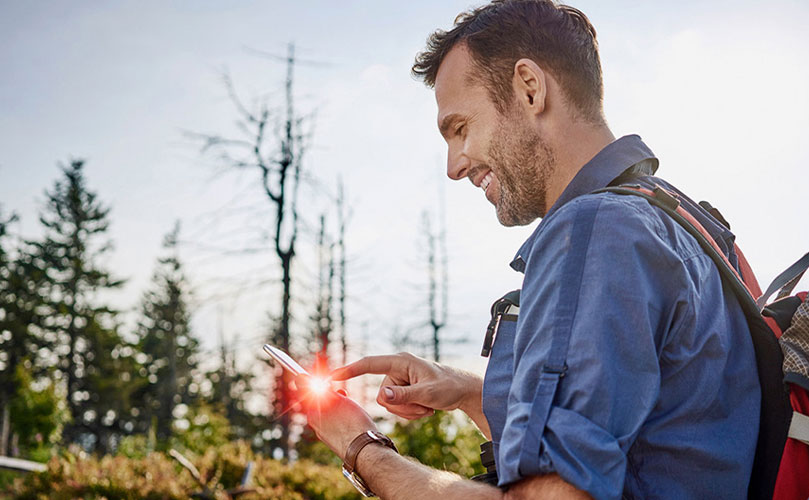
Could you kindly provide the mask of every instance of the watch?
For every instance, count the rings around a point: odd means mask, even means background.
[[[356,473],[356,458],[360,451],[367,445],[373,443],[377,443],[392,449],[398,453],[397,448],[389,437],[377,431],[369,430],[357,436],[348,446],[342,468],[342,473],[355,488],[365,497],[374,497],[375,495],[370,489],[362,478]]]

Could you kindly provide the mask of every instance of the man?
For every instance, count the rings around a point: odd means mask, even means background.
[[[333,394],[321,405],[305,403],[309,421],[321,439],[380,497],[401,499],[550,498],[745,498],[756,445],[760,400],[752,343],[743,312],[730,291],[724,291],[716,268],[694,239],[664,213],[638,197],[591,192],[626,180],[676,189],[652,176],[659,161],[637,135],[615,139],[603,117],[601,71],[594,28],[582,12],[544,0],[498,1],[459,16],[452,30],[433,33],[413,72],[435,89],[439,128],[448,145],[447,174],[454,180],[469,179],[495,207],[499,222],[510,227],[543,219],[510,266],[525,274],[516,329],[498,331],[486,378],[406,355],[368,357],[334,372],[335,380],[370,373],[386,374],[377,401],[393,413],[414,420],[438,410],[462,409],[495,444],[499,488],[420,466],[363,433],[376,428],[368,415],[348,398]],[[734,263],[733,234],[704,213],[698,215]],[[682,203],[697,210],[685,196]]]

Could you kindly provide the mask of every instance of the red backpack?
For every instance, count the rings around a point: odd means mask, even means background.
[[[753,273],[739,247],[734,248],[738,259],[738,273],[712,237],[690,212],[681,205],[678,196],[658,186],[650,189],[635,185],[621,185],[596,191],[644,197],[651,204],[662,209],[692,235],[716,264],[724,283],[734,292],[742,307],[749,325],[754,346],[762,396],[760,426],[752,474],[747,495],[750,499],[805,500],[809,497],[809,398],[809,303],[806,292],[790,295],[809,265],[809,252],[776,278],[763,294]],[[703,202],[702,206],[715,218],[726,225],[719,212]],[[777,292],[776,299],[768,304],[767,300]]]

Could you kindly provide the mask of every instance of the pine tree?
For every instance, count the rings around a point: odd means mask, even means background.
[[[44,303],[40,291],[45,273],[34,265],[29,245],[22,243],[12,251],[8,245],[8,226],[16,220],[16,216],[5,217],[0,214],[0,406],[2,413],[0,420],[0,455],[7,455],[9,441],[15,422],[11,421],[10,403],[22,389],[19,385],[18,370],[24,367],[27,377],[40,377],[44,363],[38,357],[40,349],[49,345],[40,328],[44,311]]]
[[[197,370],[199,351],[198,341],[191,333],[188,306],[189,288],[177,250],[179,227],[178,223],[163,241],[166,255],[160,258],[153,279],[152,289],[146,292],[142,301],[142,317],[138,331],[140,352],[146,356],[143,364],[146,381],[139,394],[143,413],[140,419],[148,429],[154,421],[157,439],[165,443],[171,435],[174,408],[180,404],[191,404],[198,396],[198,385],[194,381]]]
[[[54,338],[54,353],[58,359],[57,369],[64,378],[69,410],[74,422],[65,429],[65,439],[78,440],[86,447],[108,452],[115,444],[115,436],[126,431],[124,416],[129,413],[129,396],[134,389],[130,375],[134,368],[129,346],[120,338],[115,321],[115,311],[99,303],[99,294],[120,287],[123,282],[115,278],[98,262],[113,248],[106,236],[109,226],[109,210],[86,185],[82,160],[75,160],[61,170],[63,175],[46,194],[46,206],[39,218],[46,232],[43,240],[34,242],[35,266],[46,273],[45,288],[49,310],[43,325]]]
[[[229,347],[224,340],[224,334],[220,330],[220,363],[216,370],[207,373],[207,378],[212,382],[212,390],[209,401],[211,406],[222,412],[230,424],[230,435],[231,439],[251,440],[262,428],[266,428],[266,417],[257,416],[248,411],[246,402],[251,395],[251,388],[254,384],[254,375],[247,371],[239,370],[236,364],[236,359],[233,347],[237,342],[236,340]]]

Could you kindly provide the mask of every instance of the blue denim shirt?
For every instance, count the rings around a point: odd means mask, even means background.
[[[589,193],[603,187],[631,167],[646,166],[653,174],[658,162],[638,136],[626,136],[609,145],[583,167],[519,251],[511,266],[524,274],[518,320],[501,324],[494,343],[483,387],[483,404],[495,444],[499,485],[504,486],[529,476],[554,473],[597,498],[745,498],[756,444],[759,419],[760,391],[749,328],[737,300],[724,288],[714,264],[690,235],[668,216],[639,197]],[[703,213],[701,221],[735,262],[732,233]],[[549,367],[550,352],[562,355],[564,369]],[[555,372],[563,375],[552,389],[543,381]],[[650,179],[670,189],[675,189],[658,178]],[[567,341],[554,343],[555,336]]]

